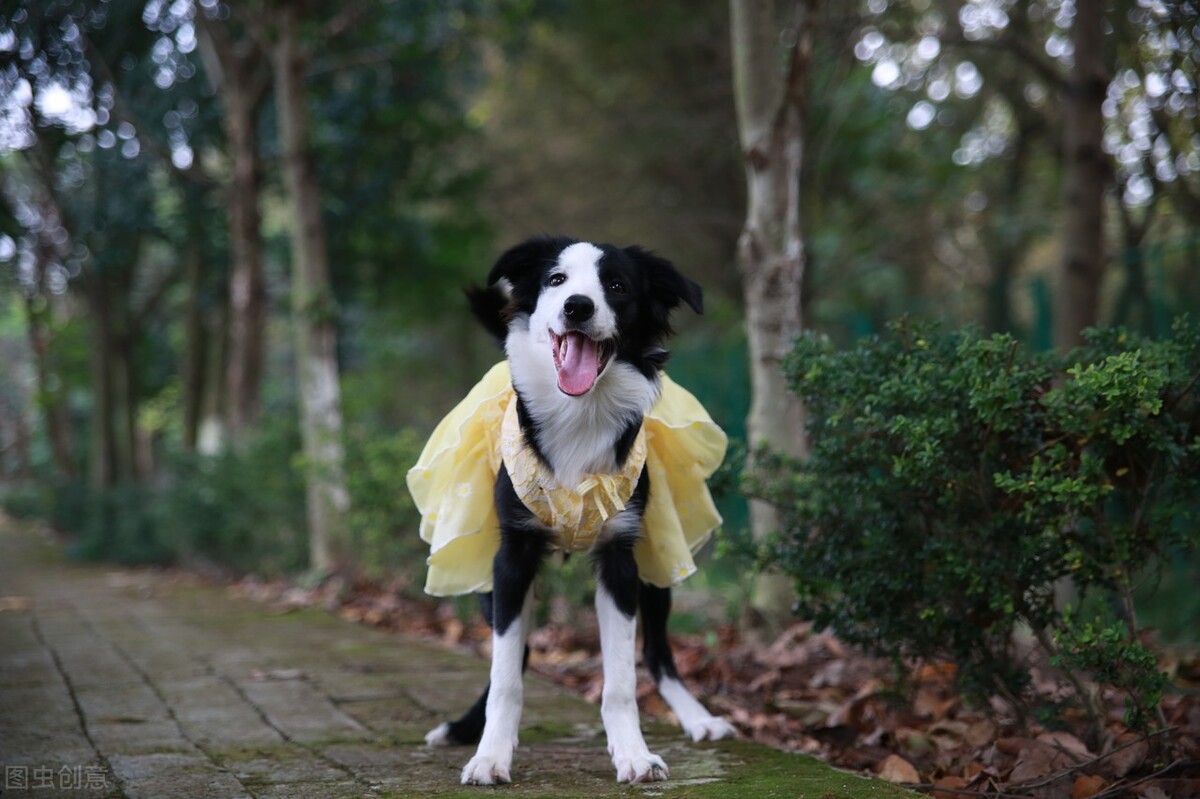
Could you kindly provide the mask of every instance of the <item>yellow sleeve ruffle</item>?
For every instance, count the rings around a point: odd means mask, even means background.
[[[499,545],[499,531],[492,495],[500,460],[498,444],[503,416],[513,395],[507,363],[499,362],[437,426],[415,465],[408,473],[407,482],[421,516],[420,536],[431,548],[425,592],[442,597],[491,590],[493,559]],[[670,587],[696,572],[693,556],[721,523],[705,482],[723,460],[727,439],[694,396],[663,374],[661,397],[644,420],[651,491],[644,522],[646,533],[633,550],[641,579],[660,587]]]
[[[696,571],[693,556],[722,522],[705,482],[720,465],[725,454],[728,439],[694,396],[663,373],[661,396],[645,419],[648,449],[646,466],[651,480],[650,497],[644,520],[645,535],[634,548],[641,580],[663,588],[677,584]]]
[[[431,595],[444,596],[491,590],[493,559],[499,545],[499,529],[493,501],[494,482],[499,466],[498,444],[503,416],[513,394],[507,362],[496,364],[454,409],[437,425],[406,481],[421,516],[420,537],[431,546],[425,591]]]

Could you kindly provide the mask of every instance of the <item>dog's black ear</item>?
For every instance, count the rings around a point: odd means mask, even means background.
[[[497,285],[485,287],[472,286],[464,290],[470,309],[486,330],[501,344],[505,341],[508,331],[508,325],[512,315],[511,300],[507,292]]]
[[[624,248],[625,253],[644,270],[648,278],[654,297],[665,305],[668,311],[673,309],[683,302],[699,314],[703,314],[703,292],[698,284],[681,274],[670,261],[638,246]]]
[[[546,264],[555,260],[560,252],[576,240],[565,237],[542,236],[529,239],[509,249],[501,255],[488,274],[487,282],[489,286],[494,286],[499,280],[504,279],[514,286],[522,282],[523,277],[539,274]]]
[[[520,310],[531,311],[540,285],[540,277],[547,265],[553,263],[564,248],[575,242],[574,238],[543,236],[529,239],[505,251],[495,263],[488,274],[486,287],[474,287],[464,290],[473,313],[488,331],[502,344],[506,338],[510,321]]]

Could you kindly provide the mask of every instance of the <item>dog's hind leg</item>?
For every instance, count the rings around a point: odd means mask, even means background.
[[[736,729],[728,722],[710,713],[684,686],[677,673],[667,633],[667,621],[671,607],[671,592],[669,588],[659,588],[642,582],[639,600],[642,616],[643,638],[643,659],[657,686],[660,694],[674,712],[685,732],[695,741],[719,739],[736,736]]]
[[[461,717],[453,721],[441,723],[425,735],[425,743],[429,746],[468,745],[478,743],[482,734],[486,716],[486,705],[490,689],[490,684],[484,688],[481,695]]]

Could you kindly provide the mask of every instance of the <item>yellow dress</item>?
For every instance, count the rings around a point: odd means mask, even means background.
[[[420,537],[431,546],[426,592],[439,597],[491,590],[492,562],[500,541],[492,489],[501,463],[507,464],[520,497],[545,524],[567,528],[555,544],[568,551],[587,551],[604,520],[624,507],[643,468],[648,469],[652,488],[643,521],[644,534],[633,549],[641,579],[659,587],[670,587],[696,572],[693,556],[722,522],[704,482],[723,461],[727,439],[694,396],[663,374],[661,397],[648,414],[624,470],[616,475],[589,475],[572,491],[555,487],[520,439],[508,363],[500,361],[436,427],[406,482],[421,514]]]

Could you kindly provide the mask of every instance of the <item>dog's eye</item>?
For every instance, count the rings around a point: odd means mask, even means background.
[[[550,277],[546,283],[550,286],[558,286],[565,282],[566,278],[564,274],[558,273],[560,274],[555,274]]]
[[[625,285],[620,281],[615,280],[609,283],[608,288],[611,291],[617,294],[625,294],[626,292]]]

